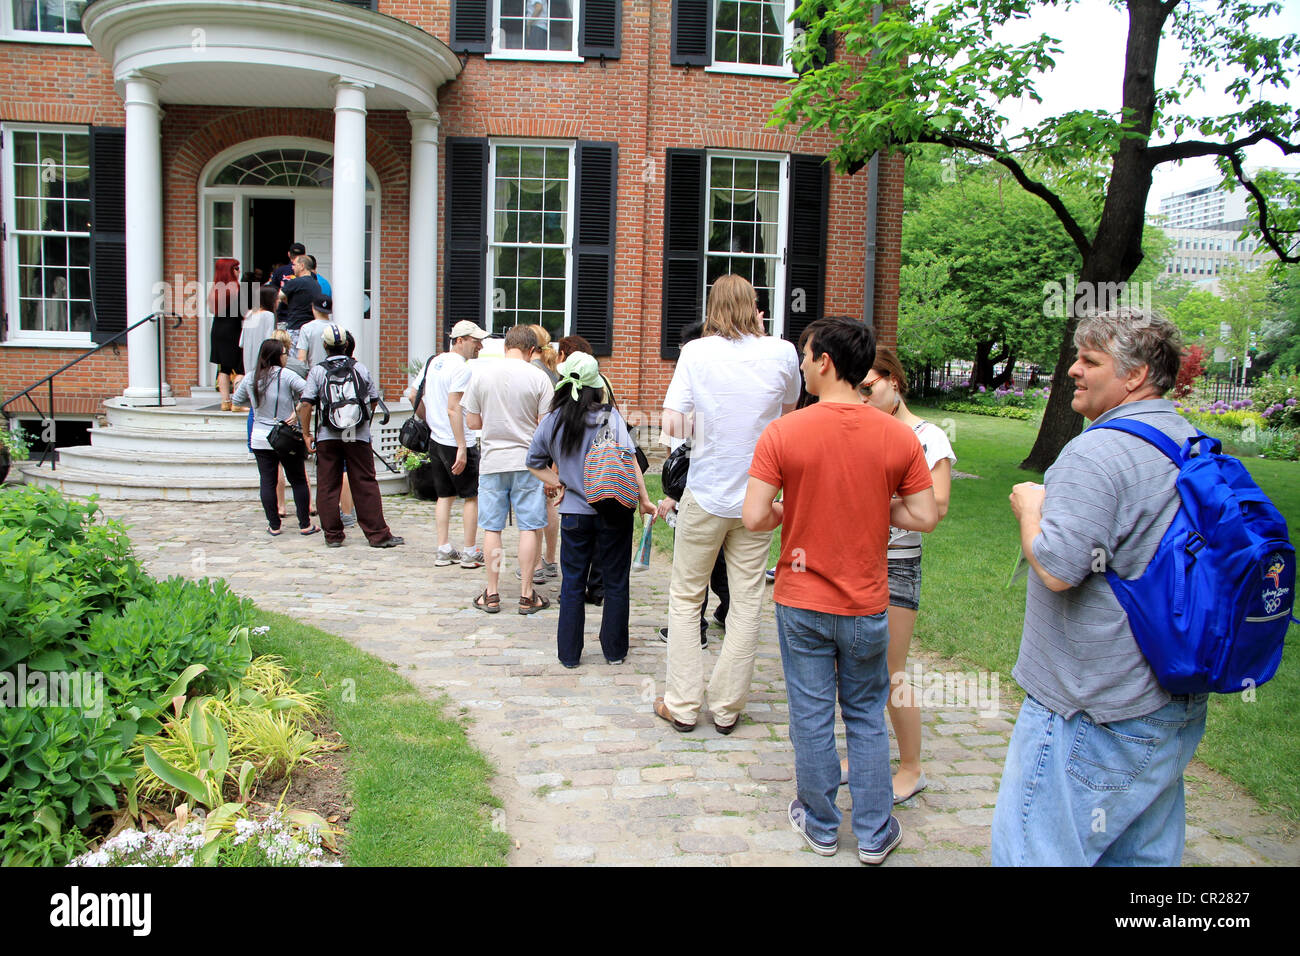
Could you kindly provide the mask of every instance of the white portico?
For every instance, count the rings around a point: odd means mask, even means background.
[[[336,319],[355,334],[361,358],[377,357],[378,309],[407,310],[409,356],[423,359],[435,348],[438,87],[459,75],[460,62],[442,41],[403,21],[333,0],[98,0],[85,11],[84,28],[94,47],[112,65],[116,86],[126,105],[127,313],[133,321],[156,310],[157,285],[170,280],[163,274],[164,222],[160,137],[163,112],[168,104],[257,107],[273,101],[277,109],[330,109],[334,116],[329,212],[330,264]],[[366,115],[369,110],[403,110],[411,122],[408,302],[381,302],[367,272],[367,220],[374,218],[374,196],[367,191]],[[147,325],[129,334],[129,382],[121,401],[127,405],[157,403],[159,367],[155,331]],[[195,266],[200,279],[211,278],[203,260]]]

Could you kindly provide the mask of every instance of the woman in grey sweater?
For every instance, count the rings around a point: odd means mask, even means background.
[[[277,503],[276,486],[278,471],[281,466],[293,491],[300,534],[311,535],[321,530],[310,521],[310,495],[306,480],[304,455],[278,452],[269,445],[268,436],[273,426],[280,421],[295,422],[297,407],[305,386],[303,378],[285,368],[286,354],[282,343],[273,338],[263,341],[259,352],[256,371],[245,376],[238,386],[235,401],[242,402],[249,400],[255,416],[250,442],[259,469],[261,502],[268,522],[267,532],[273,536],[281,535],[281,521]]]

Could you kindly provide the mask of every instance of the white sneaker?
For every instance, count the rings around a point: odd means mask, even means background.
[[[482,549],[478,547],[464,549],[461,553],[460,563],[462,568],[473,569],[483,566],[484,562],[484,555]]]
[[[435,557],[434,565],[438,567],[447,567],[461,560],[461,554],[449,543],[438,548]]]

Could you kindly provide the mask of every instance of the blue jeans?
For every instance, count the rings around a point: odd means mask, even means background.
[[[604,595],[600,633],[601,648],[607,661],[622,661],[628,653],[629,583],[633,529],[632,512],[629,508],[626,516],[612,521],[600,515],[560,514],[562,580],[557,634],[558,656],[562,663],[572,665],[579,662],[584,645],[585,606],[584,595],[589,570],[594,564],[602,568]]]
[[[886,654],[889,638],[886,612],[870,616],[843,616],[777,604],[776,617],[790,713],[790,736],[795,753],[797,795],[804,808],[806,832],[821,843],[836,841],[842,815],[835,802],[840,780],[840,764],[835,738],[835,707],[837,694],[846,729],[853,830],[860,848],[877,849],[886,841],[893,796],[885,715],[889,684]]]
[[[1020,711],[1011,739],[992,824],[993,865],[1064,866],[1178,866],[1183,855],[1185,827],[1183,773],[1204,733],[1208,695],[1177,695],[1165,706],[1145,716],[1102,724],[1095,723],[1082,711],[1067,720],[1028,696]]]

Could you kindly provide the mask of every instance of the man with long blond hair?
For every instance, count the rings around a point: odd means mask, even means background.
[[[751,532],[743,526],[742,511],[751,460],[759,437],[769,423],[795,408],[800,389],[799,361],[793,344],[765,334],[754,287],[744,278],[730,273],[717,279],[709,293],[703,337],[684,345],[664,401],[663,428],[672,437],[693,437],[694,444],[685,492],[679,504],[671,581],[666,694],[655,701],[654,712],[682,733],[694,729],[706,691],[697,619],[719,547],[724,551],[731,594],[725,643],[706,688],[713,722],[719,734],[731,734],[747,700],[753,672],[771,531]],[[670,506],[661,502],[660,510],[666,513]]]

